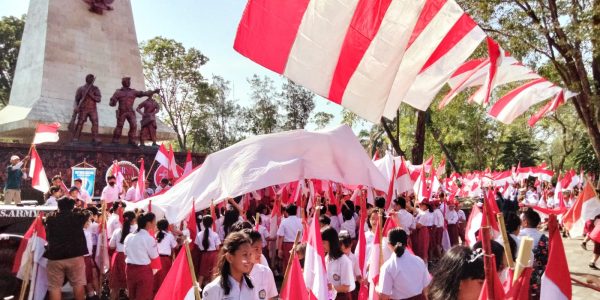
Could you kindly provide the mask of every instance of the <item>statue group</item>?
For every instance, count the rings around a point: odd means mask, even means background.
[[[152,141],[152,145],[156,147],[156,115],[160,109],[159,105],[152,97],[159,92],[159,89],[147,91],[138,91],[130,87],[131,82],[129,76],[122,78],[122,87],[116,90],[110,99],[109,105],[113,107],[117,105],[116,116],[116,126],[113,132],[112,143],[118,145],[120,139],[125,121],[129,124],[128,141],[130,145],[137,146],[138,144],[135,139],[137,134],[137,119],[136,112],[142,115],[141,126],[139,137],[139,144],[144,145],[145,137]],[[86,83],[76,90],[73,113],[69,126],[69,130],[73,133],[72,142],[78,142],[85,122],[89,119],[92,124],[91,128],[92,142],[95,145],[100,144],[98,133],[98,122],[97,103],[101,103],[101,93],[99,88],[94,85],[95,77],[93,74],[88,74],[85,79]],[[135,98],[147,97],[144,101],[139,104],[134,111],[134,104]]]

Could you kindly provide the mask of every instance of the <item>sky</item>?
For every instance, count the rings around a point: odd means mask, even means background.
[[[255,74],[272,78],[279,87],[283,79],[280,75],[268,70],[237,53],[233,48],[233,44],[238,24],[247,0],[131,0],[138,41],[140,42],[159,36],[173,39],[184,44],[186,48],[193,47],[199,49],[210,61],[201,69],[202,74],[207,78],[218,75],[231,82],[233,99],[238,99],[240,104],[244,106],[249,106],[251,102],[249,95],[250,87],[246,79]],[[11,15],[19,16],[27,13],[29,0],[0,0],[0,17]],[[330,125],[340,124],[341,118],[341,106],[317,96],[315,100],[316,108],[313,112],[323,111],[334,114],[335,118]],[[315,128],[309,124],[308,129]]]

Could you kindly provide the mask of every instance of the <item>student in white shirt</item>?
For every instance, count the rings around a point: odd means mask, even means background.
[[[84,202],[82,203],[90,204],[92,201],[91,197],[87,191],[87,190],[82,187],[82,179],[80,178],[78,178],[74,180],[74,186],[78,188],[79,190],[79,194],[78,199],[82,201]]]
[[[254,285],[251,279],[248,275],[251,270],[252,264],[251,262],[253,253],[250,240],[247,235],[241,232],[232,232],[226,238],[220,251],[219,260],[217,264],[219,276],[204,287],[202,298],[206,300],[220,300],[224,299],[235,300],[255,300],[259,299],[254,289]]]
[[[51,186],[49,190],[50,195],[46,201],[45,206],[49,206],[56,207],[58,206],[57,201],[57,199],[60,199],[61,197],[62,192],[60,188],[60,187],[55,186]]]
[[[83,213],[88,218],[83,228],[84,234],[86,241],[86,245],[88,250],[88,254],[84,256],[85,267],[86,281],[87,283],[85,287],[86,293],[88,298],[96,296],[99,289],[98,290],[97,270],[94,264],[93,259],[93,234],[91,226],[93,220],[93,216],[91,212],[87,210],[84,210]]]
[[[329,294],[336,296],[330,298],[348,300],[352,299],[351,293],[355,288],[355,279],[351,260],[342,252],[339,241],[339,237],[336,230],[330,227],[326,227],[321,230],[321,237],[323,241],[323,248],[326,255],[325,259],[326,265],[327,275],[329,286]]]
[[[290,255],[290,251],[293,247],[293,243],[294,243],[297,232],[302,232],[303,228],[302,221],[296,216],[297,212],[297,206],[291,204],[286,208],[286,212],[288,217],[283,219],[277,231],[277,253],[283,264],[282,269],[284,270],[287,263]]]
[[[387,247],[394,253],[382,266],[380,272],[379,284],[377,287],[377,291],[381,300],[396,299],[406,299],[422,295],[431,281],[431,277],[425,264],[422,259],[404,250],[407,244],[407,237],[406,232],[399,228],[393,228],[388,234],[388,243]]]
[[[457,203],[453,202],[448,202],[448,207],[446,213],[445,218],[447,222],[447,228],[448,234],[450,241],[451,246],[457,245],[459,237],[459,231],[458,224],[459,218],[458,214],[455,209]]]
[[[121,289],[127,289],[124,242],[126,237],[133,231],[132,228],[135,223],[136,225],[136,214],[132,211],[123,212],[124,223],[122,228],[117,228],[112,234],[109,243],[109,248],[115,250],[111,261],[109,281],[110,295],[110,299],[114,300],[118,299],[118,296]]]
[[[399,197],[394,200],[394,204],[396,205],[397,214],[399,223],[399,226],[408,234],[406,235],[410,235],[410,229],[414,222],[414,217],[411,213],[406,210],[406,199],[403,197]]]
[[[335,229],[336,229],[339,233],[341,224],[340,223],[340,219],[338,216],[337,207],[338,206],[334,205],[329,204],[331,205],[327,205],[326,209],[325,214],[330,220],[330,226]]]
[[[134,234],[130,234],[125,238],[124,245],[126,268],[126,279],[129,299],[136,300],[145,300],[153,298],[153,271],[151,265],[151,261],[159,257],[157,244],[155,238],[148,232],[156,229],[156,218],[153,213],[149,212],[144,214],[139,215],[137,219],[138,229]]]
[[[416,255],[420,257],[426,262],[428,262],[431,242],[430,242],[433,238],[433,233],[435,229],[435,217],[433,208],[430,203],[427,199],[418,204],[420,205],[419,213],[416,218],[416,230],[411,235],[413,251]]]
[[[137,177],[133,177],[131,180],[131,184],[127,191],[125,195],[125,200],[128,201],[136,201],[137,185],[138,178]]]
[[[195,243],[201,252],[200,259],[200,265],[202,266],[198,272],[198,280],[199,286],[202,286],[204,279],[208,279],[211,278],[212,273],[211,273],[217,261],[218,255],[218,248],[221,243],[221,241],[217,233],[212,230],[213,218],[209,215],[204,215],[202,219],[203,230],[196,235]]]
[[[121,228],[122,228],[123,224],[122,226],[120,219],[119,214],[120,205],[122,210],[125,206],[124,203],[117,202],[113,202],[111,209],[108,210],[111,214],[108,218],[106,223],[108,236],[111,237],[116,229]]]
[[[154,276],[154,293],[156,293],[160,287],[171,267],[172,263],[172,250],[177,246],[177,242],[173,234],[168,231],[169,225],[167,219],[163,219],[157,222],[157,226],[158,232],[156,233],[156,237],[157,245],[161,263],[161,268]]]
[[[276,299],[278,293],[273,273],[269,267],[262,264],[261,261],[264,256],[262,254],[262,238],[260,232],[250,229],[246,229],[242,231],[247,234],[252,243],[251,246],[253,251],[252,260],[252,267],[249,275],[254,285],[254,289],[255,293],[259,299]]]
[[[349,258],[352,263],[353,274],[355,279],[355,287],[359,287],[361,282],[362,278],[360,267],[358,262],[358,258],[352,251],[352,239],[347,231],[342,230],[339,234],[340,247],[343,253]],[[358,297],[358,288],[354,288],[356,289],[352,293],[353,299]]]
[[[101,201],[105,201],[107,203],[111,203],[119,200],[119,196],[120,192],[118,187],[116,184],[116,180],[115,176],[110,175],[112,176],[108,176],[108,185],[103,188],[101,195]]]
[[[350,201],[346,201],[346,202],[342,207],[342,222],[340,225],[340,230],[347,230],[353,240],[357,239],[356,238],[356,221],[354,218],[354,208]]]

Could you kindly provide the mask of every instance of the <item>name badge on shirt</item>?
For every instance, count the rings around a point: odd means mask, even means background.
[[[335,274],[334,273],[333,278],[335,281],[340,281],[341,277],[339,276],[341,275]]]
[[[260,299],[265,299],[266,297],[266,293],[265,289],[263,289],[259,291],[258,295]]]

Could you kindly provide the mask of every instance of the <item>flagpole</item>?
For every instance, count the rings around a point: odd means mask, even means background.
[[[508,235],[506,230],[504,218],[502,213],[497,213],[497,215],[496,215],[501,235],[503,240],[503,244],[505,245],[509,245]],[[505,247],[504,251],[508,264],[509,268],[514,270],[515,268],[512,251],[511,251],[510,247]]]
[[[299,230],[296,235],[292,250],[292,252],[289,257],[286,267],[283,280],[282,282],[282,286],[287,282],[289,270],[291,267],[292,261],[296,254],[296,251],[297,245],[299,241],[301,233]]]
[[[200,295],[199,288],[195,272],[192,258],[191,253],[189,247],[189,243],[187,239],[185,239],[184,244],[187,259],[190,273],[192,278],[192,282],[194,289],[195,298],[196,300],[200,300],[202,299]]]
[[[481,227],[482,241],[482,246],[484,253],[484,271],[487,287],[487,300],[495,300],[494,286],[494,282],[492,270],[492,259],[491,242],[491,238],[489,222],[487,219],[487,202],[484,199],[483,212],[483,218],[486,218],[486,226]]]
[[[103,251],[104,243],[102,242],[103,243],[98,243],[97,255],[99,252],[102,260],[102,261],[99,272],[100,273],[98,277],[99,283],[98,285],[100,294],[101,294],[103,289],[104,271],[104,266],[106,262],[104,262],[104,258],[106,258],[102,255]],[[106,200],[101,200],[101,214],[100,229],[103,230],[104,234],[104,239],[106,239],[107,232],[106,231],[105,225],[106,217],[105,215],[106,211]]]
[[[146,175],[145,181],[143,182],[147,181],[153,167],[156,161],[155,159],[154,159]]]

